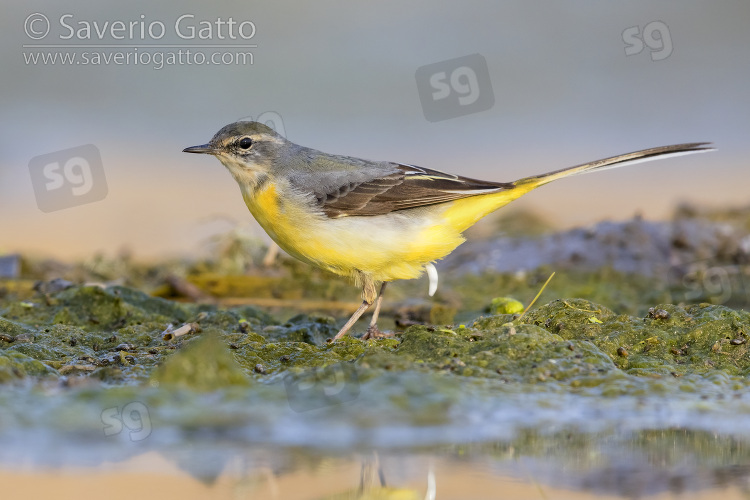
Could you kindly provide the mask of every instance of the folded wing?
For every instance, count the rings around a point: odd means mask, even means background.
[[[406,164],[394,164],[395,172],[365,181],[348,183],[316,194],[317,202],[328,217],[334,218],[346,216],[374,216],[400,210],[443,203],[471,196],[511,189],[513,184],[477,180]]]

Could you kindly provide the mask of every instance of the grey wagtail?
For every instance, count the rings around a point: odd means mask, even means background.
[[[302,261],[340,275],[352,277],[363,290],[363,302],[333,339],[340,339],[374,302],[375,311],[364,339],[382,335],[377,328],[377,320],[386,284],[392,280],[417,278],[426,270],[434,272],[433,262],[446,256],[464,241],[463,232],[482,218],[541,185],[568,176],[613,168],[644,161],[712,150],[707,143],[691,143],[658,147],[621,155],[510,182],[482,181],[406,164],[328,154],[292,143],[259,122],[240,121],[223,127],[207,144],[186,148],[183,152],[210,154],[217,157],[239,184],[245,203],[254,217],[273,240],[288,253]]]

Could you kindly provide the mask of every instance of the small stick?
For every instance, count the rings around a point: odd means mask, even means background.
[[[522,313],[517,319],[520,320],[529,310],[540,296],[551,280],[554,276],[556,272],[553,272],[542,287],[535,297],[525,309]]]
[[[164,331],[162,336],[163,340],[168,341],[181,336],[191,333],[200,332],[200,326],[196,323],[187,323],[175,330],[173,330],[171,325]]]

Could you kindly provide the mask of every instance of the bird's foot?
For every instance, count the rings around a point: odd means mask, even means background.
[[[385,333],[380,331],[376,325],[372,325],[368,327],[368,328],[365,334],[360,338],[363,340],[374,339],[387,338],[394,337],[394,333]]]

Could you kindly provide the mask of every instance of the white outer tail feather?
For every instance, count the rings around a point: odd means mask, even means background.
[[[687,143],[675,145],[652,148],[616,156],[554,171],[544,174],[521,179],[515,184],[530,182],[537,187],[560,178],[597,171],[607,170],[649,161],[716,150],[710,147],[710,143]]]
[[[429,296],[433,296],[438,288],[438,275],[437,271],[435,267],[432,263],[426,263],[425,268],[429,281],[429,290],[428,292]]]

